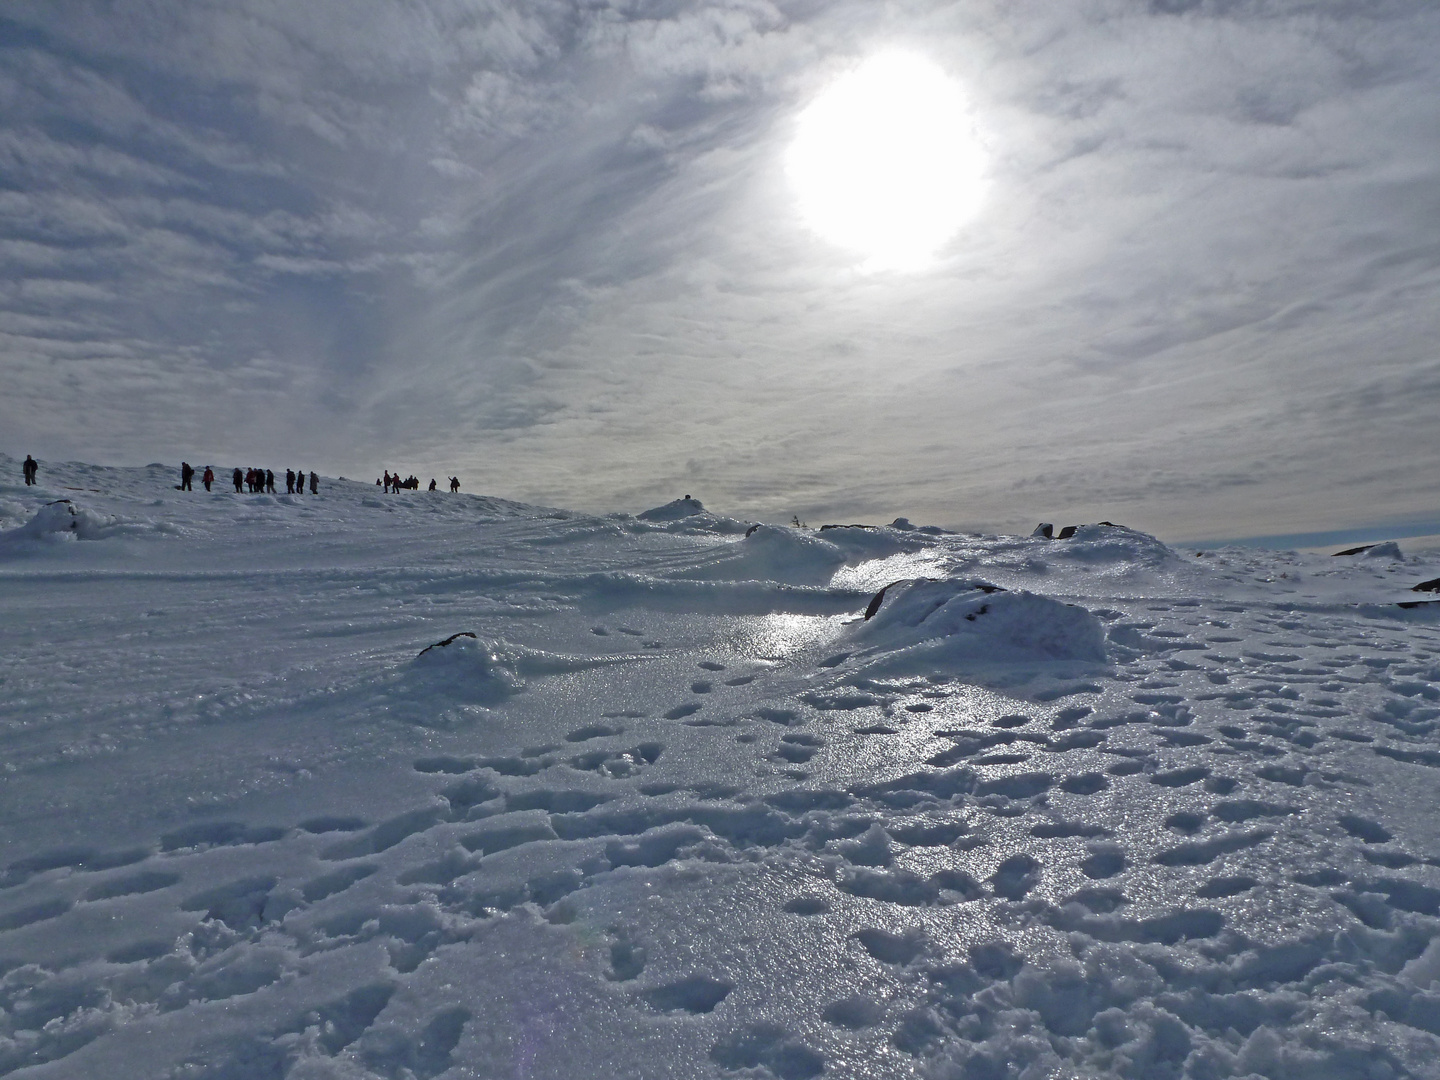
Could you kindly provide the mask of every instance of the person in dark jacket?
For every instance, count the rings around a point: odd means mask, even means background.
[[[287,494],[294,494],[296,474],[293,469],[287,469],[286,474],[287,490]]]
[[[242,488],[244,480],[244,476],[240,468],[236,467],[233,472],[232,479],[236,493],[242,493]]]
[[[38,470],[38,463],[28,453],[22,467],[25,482],[27,486],[35,484]]]
[[[450,491],[454,493],[458,492],[460,487],[460,483],[457,477],[452,476],[450,479]]]
[[[192,486],[192,482],[195,470],[188,462],[182,462],[181,475],[181,490],[188,491],[193,490]]]
[[[266,469],[265,472],[265,490],[269,493],[275,493],[275,479],[273,470]]]
[[[311,494],[318,494],[318,475],[312,470],[309,475],[310,489]]]

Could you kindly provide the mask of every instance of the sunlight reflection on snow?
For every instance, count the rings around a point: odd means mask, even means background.
[[[753,620],[737,642],[737,647],[747,650],[759,659],[780,659],[800,650],[832,639],[838,635],[850,617],[846,616],[819,616],[785,613],[775,613]]]
[[[883,558],[870,560],[851,566],[843,566],[837,570],[831,580],[831,587],[861,590],[876,590],[897,580],[921,577],[946,577],[941,565],[943,553],[933,548],[916,552],[903,552]]]

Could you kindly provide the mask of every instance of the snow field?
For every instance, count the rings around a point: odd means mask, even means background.
[[[892,1076],[1383,1077],[1440,1075],[1440,829],[1432,803],[1440,757],[1440,637],[1433,608],[1396,608],[1436,566],[1395,552],[1336,558],[1232,550],[1196,557],[1125,529],[1084,528],[1071,540],[940,535],[908,529],[757,530],[674,503],[652,520],[589,517],[446,493],[389,496],[332,481],[316,497],[180,495],[167,472],[42,465],[41,489],[0,489],[0,693],[5,845],[0,909],[0,1071],[32,1077]],[[26,525],[60,496],[108,525],[94,542]]]

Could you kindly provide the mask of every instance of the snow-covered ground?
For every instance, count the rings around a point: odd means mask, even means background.
[[[0,458],[0,836],[0,1072],[33,1078],[642,1077],[1356,1077],[1440,1076],[1440,609],[1410,587],[1440,575],[1440,557],[1383,548],[1341,558],[1232,549],[1198,555],[1121,528],[1089,526],[1069,540],[959,535],[905,528],[757,529],[683,505],[647,517],[597,517],[448,492],[385,495],[369,484],[324,480],[318,497],[179,493],[176,470],[42,464],[39,487],[18,485],[19,462]]]

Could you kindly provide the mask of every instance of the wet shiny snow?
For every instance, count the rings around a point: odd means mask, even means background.
[[[326,481],[318,497],[179,493],[170,470],[42,465],[40,487],[0,486],[0,830],[0,1073],[39,1078],[880,1077],[1440,1077],[1440,610],[1410,586],[1436,577],[1440,559],[1384,549],[1338,558],[1232,550],[1196,555],[1122,528],[1088,527],[1071,539],[962,536],[906,529],[760,529],[681,506],[649,517],[596,517],[447,492],[382,495],[371,485]]]

